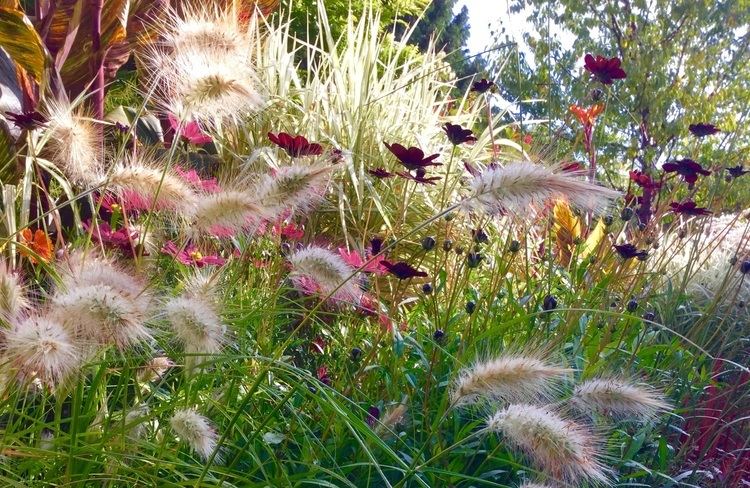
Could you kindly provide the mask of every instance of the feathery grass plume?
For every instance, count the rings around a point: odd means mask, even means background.
[[[640,385],[626,380],[615,378],[596,378],[585,381],[575,387],[572,400],[577,408],[588,413],[597,413],[611,416],[618,419],[629,419],[647,421],[654,419],[661,413],[669,410],[670,406],[659,392],[648,385]]]
[[[327,163],[307,166],[301,165],[283,167],[276,170],[271,174],[264,176],[259,183],[254,193],[256,201],[259,206],[264,217],[273,219],[285,211],[290,210],[305,211],[323,199],[327,187],[332,173],[337,166]]]
[[[152,297],[146,289],[147,285],[144,281],[118,266],[110,259],[104,258],[93,252],[85,253],[81,251],[75,251],[68,258],[58,264],[57,271],[61,278],[60,289],[68,290],[78,287],[83,287],[105,285],[126,296],[130,299],[138,302],[140,308],[144,314],[150,309]]]
[[[17,323],[5,333],[5,349],[3,363],[7,362],[14,371],[21,382],[28,382],[38,378],[43,384],[53,387],[64,381],[80,367],[81,356],[72,336],[68,332],[60,323],[46,316],[30,316]]]
[[[110,171],[108,175],[101,183],[106,190],[115,194],[124,200],[127,207],[131,209],[149,210],[153,207],[157,210],[168,210],[180,213],[188,213],[192,211],[196,196],[189,184],[172,171],[165,168],[165,164],[160,164],[156,161],[150,162],[141,159],[131,158],[126,161],[115,165]]]
[[[204,355],[219,354],[226,342],[226,327],[212,305],[207,301],[197,297],[178,296],[170,299],[164,306],[166,316],[177,338],[183,346],[185,353],[189,354],[198,355],[198,360]]]
[[[472,194],[464,203],[470,208],[480,208],[491,214],[498,214],[506,211],[510,211],[521,215],[530,209],[539,209],[552,200],[563,200],[582,210],[600,213],[604,211],[620,196],[619,192],[582,180],[583,173],[579,171],[565,171],[558,167],[551,167],[527,161],[516,161],[503,166],[491,165],[471,181]]]
[[[524,454],[540,469],[552,477],[576,486],[583,482],[594,484],[610,484],[605,467],[601,463],[602,453],[598,438],[584,426],[574,421],[563,418],[549,406],[539,406],[527,404],[512,404],[494,413],[488,420],[487,429],[503,435],[508,442]]]
[[[191,231],[203,234],[209,234],[219,237],[232,236],[237,234],[257,223],[257,219],[260,212],[257,199],[246,191],[234,190],[223,190],[215,193],[202,194],[197,197],[193,211],[190,217],[191,222],[190,227]]]
[[[21,316],[22,313],[30,307],[30,304],[20,278],[16,273],[12,271],[4,260],[0,260],[0,319],[10,323],[15,319]]]
[[[146,383],[156,381],[162,378],[167,371],[175,365],[171,359],[165,356],[157,356],[153,358],[141,368],[138,371],[136,376],[139,382]]]
[[[331,299],[337,302],[353,303],[358,304],[361,297],[361,292],[356,277],[349,278],[354,271],[340,256],[324,248],[314,246],[310,246],[294,253],[288,258],[292,266],[291,279],[297,288],[307,293],[323,296],[331,295]]]
[[[79,183],[90,183],[98,181],[102,174],[102,163],[100,155],[101,146],[100,133],[94,121],[90,118],[85,116],[80,109],[75,108],[67,102],[61,101],[50,101],[47,107],[47,131],[48,139],[45,145],[49,147],[51,152],[51,161],[55,163],[70,180]]]
[[[110,286],[101,284],[92,286],[82,286],[58,292],[51,297],[54,308],[52,313],[64,326],[78,337],[102,345],[114,344],[118,349],[122,350],[152,338],[149,328],[145,324],[149,317],[139,305],[138,301],[131,298]]]
[[[219,294],[219,282],[221,278],[222,268],[218,268],[214,270],[201,269],[197,268],[183,281],[183,294],[185,297],[202,299],[211,304],[213,310],[217,310],[222,300]]]
[[[150,410],[147,405],[141,405],[128,411],[124,418],[124,422],[126,430],[126,436],[129,440],[134,441],[138,440],[144,437],[147,431]]]
[[[234,58],[239,62],[248,62],[252,43],[252,39],[246,26],[242,25],[237,14],[231,9],[224,9],[186,5],[179,16],[174,10],[165,17],[164,22],[160,25],[163,37],[162,46],[166,51],[180,55],[199,54],[214,50],[224,56]]]
[[[518,487],[521,488],[553,488],[549,485],[536,483],[528,482],[524,482],[523,484]]]
[[[193,409],[183,409],[175,412],[170,420],[171,427],[181,440],[187,443],[198,455],[205,462],[216,449],[219,437],[217,432],[208,419]],[[215,456],[215,462],[220,462],[219,457]]]
[[[451,393],[452,402],[456,405],[468,405],[484,399],[508,402],[526,402],[550,399],[555,392],[559,382],[563,381],[570,376],[572,370],[554,364],[543,358],[532,355],[509,354],[485,361],[480,361],[468,368],[463,369],[454,383]]]

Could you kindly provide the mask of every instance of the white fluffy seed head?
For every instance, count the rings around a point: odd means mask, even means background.
[[[71,181],[78,183],[90,183],[100,180],[102,173],[102,161],[100,156],[101,142],[99,131],[94,121],[90,118],[85,116],[82,111],[71,106],[68,102],[52,101],[47,106],[47,114],[48,119],[47,132],[49,138],[46,144],[51,150],[51,159]]]
[[[285,211],[304,211],[315,205],[323,198],[335,166],[328,164],[307,166],[299,165],[279,168],[274,174],[267,175],[261,179],[255,192],[257,203],[265,218],[273,219]]]
[[[472,366],[461,371],[453,386],[451,397],[454,405],[469,405],[482,400],[488,400],[508,402],[529,402],[550,399],[557,390],[559,384],[570,376],[572,370],[552,363],[545,359],[529,355],[520,355],[510,354],[485,361],[480,361]]]
[[[186,353],[196,355],[208,355],[217,354],[221,352],[226,342],[226,327],[214,309],[211,303],[197,297],[181,296],[170,299],[164,306],[166,316],[176,337],[183,346]]]
[[[525,404],[512,404],[490,416],[487,426],[489,431],[501,434],[510,444],[528,457],[536,467],[555,479],[577,486],[585,482],[595,485],[600,484],[610,484],[606,468],[601,464],[602,453],[600,442],[594,434],[581,424],[562,417],[550,407]]]
[[[617,378],[596,378],[584,382],[576,386],[572,399],[575,406],[582,411],[591,414],[609,415],[617,419],[625,420],[649,421],[670,409],[670,405],[657,390],[648,385],[644,385]]]
[[[216,270],[200,269],[196,269],[183,280],[183,296],[190,298],[195,298],[203,300],[211,305],[213,310],[217,310],[222,301],[219,288],[222,268]]]
[[[61,278],[60,289],[69,290],[79,287],[106,285],[133,300],[137,300],[141,309],[145,312],[151,305],[151,295],[146,289],[146,283],[131,273],[118,266],[110,259],[104,258],[94,253],[73,252],[65,261],[60,262],[57,271]]]
[[[361,291],[358,286],[356,276],[350,278],[354,271],[340,256],[324,248],[311,246],[293,253],[289,258],[292,268],[291,277],[296,286],[306,292],[319,294],[321,296],[328,296],[336,302],[353,303],[358,303],[361,296]]]
[[[0,260],[0,319],[10,323],[22,315],[30,306],[25,290],[20,278],[7,264],[4,260]]]
[[[465,202],[468,207],[481,209],[492,215],[508,211],[521,215],[531,210],[539,210],[546,204],[554,200],[562,200],[579,209],[596,213],[603,212],[620,196],[619,192],[583,180],[581,172],[572,172],[527,161],[510,162],[505,166],[492,166],[473,178],[471,184],[472,194]]]
[[[185,409],[176,411],[170,420],[170,425],[179,438],[190,446],[203,461],[207,460],[216,449],[219,435],[208,419],[193,409]]]
[[[230,9],[223,10],[215,8],[199,7],[187,6],[183,8],[180,16],[172,10],[161,25],[163,39],[161,47],[166,51],[184,55],[192,53],[199,55],[205,55],[204,53],[217,51],[224,57],[233,58],[240,62],[248,62],[252,39],[249,35],[248,29],[239,21],[239,16]]]
[[[92,286],[80,286],[56,293],[52,298],[54,316],[73,334],[83,340],[102,345],[114,345],[121,350],[151,339],[151,334],[145,323],[148,319],[146,311],[142,310],[139,303],[112,287],[100,284]]]
[[[56,321],[44,316],[32,316],[15,324],[5,335],[5,359],[16,374],[19,380],[23,382],[30,382],[36,379],[51,387],[57,386],[64,381],[79,368],[81,360],[80,355],[73,338],[63,326]]]
[[[553,488],[549,485],[536,483],[528,482],[524,482],[523,484],[518,487],[521,488]]]
[[[123,199],[128,207],[149,210],[153,208],[157,210],[167,210],[179,213],[188,213],[192,212],[196,197],[190,185],[171,170],[165,169],[164,164],[160,164],[156,161],[149,161],[132,158],[130,160],[116,164],[110,171],[107,177],[99,182],[105,190],[110,192]]]
[[[191,224],[191,231],[201,234],[208,234],[220,237],[234,235],[252,226],[257,222],[260,211],[257,201],[249,192],[238,190],[223,190],[215,193],[202,194],[197,197],[193,211],[190,216]]]

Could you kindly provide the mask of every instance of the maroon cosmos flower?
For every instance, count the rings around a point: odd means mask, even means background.
[[[689,216],[705,216],[713,213],[706,208],[702,207],[698,207],[694,201],[690,200],[686,200],[682,202],[671,202],[670,206],[673,212],[676,213]]]
[[[705,169],[698,163],[690,159],[687,158],[678,160],[663,164],[662,169],[669,174],[673,172],[679,174],[688,185],[688,189],[692,189],[700,174],[706,176],[711,175],[711,171]]]
[[[469,142],[476,142],[477,138],[473,134],[473,132],[469,129],[464,129],[459,125],[447,123],[442,127],[448,138],[454,146]]]
[[[37,111],[26,111],[21,113],[5,112],[6,118],[13,122],[15,126],[22,130],[33,130],[45,126],[48,121],[46,117]]]
[[[595,57],[591,54],[585,54],[585,69],[592,73],[602,84],[612,84],[614,79],[623,79],[627,77],[626,73],[621,67],[621,61],[618,57],[608,58],[598,55]]]
[[[743,165],[737,165],[739,166],[731,167],[727,167],[725,168],[729,174],[732,178],[738,178],[750,172],[750,170],[745,170]]]
[[[383,240],[379,237],[373,237],[370,241],[371,254],[376,255],[380,253],[382,249]]]
[[[380,418],[380,409],[375,406],[370,406],[367,411],[366,420],[367,424],[372,428],[376,425]]]
[[[395,176],[395,173],[391,173],[381,167],[377,167],[379,168],[368,170],[368,173],[373,176],[379,179],[389,178]]]
[[[561,167],[561,171],[566,172],[577,172],[584,171],[585,169],[584,165],[582,163],[578,162],[566,162],[568,163],[564,163]]]
[[[618,253],[622,258],[626,260],[628,259],[637,258],[642,261],[646,259],[649,253],[645,250],[638,250],[633,244],[627,243],[626,244],[614,245],[613,246]]]
[[[317,370],[316,374],[319,381],[325,385],[330,387],[331,385],[331,380],[329,375],[327,366],[322,366],[317,369]]]
[[[408,169],[410,170],[414,170],[431,166],[440,166],[443,164],[434,162],[439,156],[439,154],[434,154],[426,157],[423,151],[416,147],[411,147],[407,148],[397,143],[391,144],[384,142],[386,146],[393,155],[396,156],[400,163]]]
[[[269,140],[284,150],[291,158],[314,155],[312,156],[322,155],[323,149],[321,145],[317,143],[311,143],[302,135],[293,136],[285,132],[281,132],[275,135],[269,131],[268,136]]]
[[[472,83],[471,91],[482,94],[487,92],[491,90],[495,86],[495,82],[483,78],[482,80],[476,81]]]
[[[120,250],[124,255],[133,257],[137,256],[135,247],[138,243],[139,234],[136,230],[131,230],[125,227],[115,230],[106,222],[102,222],[95,226],[89,221],[81,223],[88,233],[90,230],[93,239],[105,246],[114,248]],[[148,255],[144,250],[143,254]]]
[[[435,185],[435,182],[440,180],[442,177],[426,177],[426,171],[422,168],[420,168],[415,171],[415,176],[408,172],[401,172],[395,173],[400,177],[414,181],[417,183],[422,184]]]
[[[387,271],[395,276],[400,280],[402,280],[417,277],[426,277],[429,275],[425,272],[420,271],[405,262],[392,263],[383,259],[380,263]]]
[[[689,126],[689,130],[694,136],[699,138],[712,135],[722,131],[714,125],[706,123],[698,123],[696,124],[692,124]]]

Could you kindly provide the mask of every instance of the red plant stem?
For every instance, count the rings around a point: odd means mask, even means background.
[[[95,117],[101,119],[104,114],[104,64],[103,55],[101,47],[101,25],[104,0],[91,0],[90,4],[93,12],[93,18],[91,35],[92,37],[93,64],[95,71],[95,77],[93,87],[93,105]]]

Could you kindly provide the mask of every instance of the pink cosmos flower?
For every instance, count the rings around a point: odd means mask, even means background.
[[[274,223],[272,228],[272,232],[274,236],[281,237],[291,240],[297,240],[301,239],[304,235],[304,229],[291,222],[284,225],[281,221]]]
[[[179,136],[182,140],[194,145],[203,145],[212,142],[212,138],[203,132],[196,121],[191,121],[184,124],[180,131]],[[173,114],[168,114],[168,121],[171,129],[176,133],[180,124],[178,119]]]
[[[172,241],[167,241],[163,247],[162,252],[172,256],[181,263],[188,266],[194,266],[201,268],[207,265],[216,265],[220,266],[225,264],[226,260],[216,255],[204,255],[198,251],[197,247],[191,244],[187,246],[184,250],[180,251]]]
[[[175,171],[180,177],[196,189],[202,190],[208,193],[215,193],[220,191],[221,189],[215,178],[207,179],[206,180],[202,179],[195,169],[185,170],[176,165]]]
[[[100,222],[97,226],[93,226],[90,221],[83,222],[83,227],[88,232],[90,231],[93,239],[105,246],[118,249],[126,255],[135,256],[135,246],[138,242],[139,233],[126,227],[115,230],[106,222]],[[144,255],[148,254],[144,250]]]
[[[355,250],[349,251],[345,248],[342,247],[338,248],[338,252],[342,259],[350,266],[356,269],[358,269],[364,265],[366,261],[372,257],[367,254],[365,259],[359,252]],[[367,264],[362,270],[363,272],[381,275],[385,274],[387,270],[381,263],[381,259],[375,259]]]

